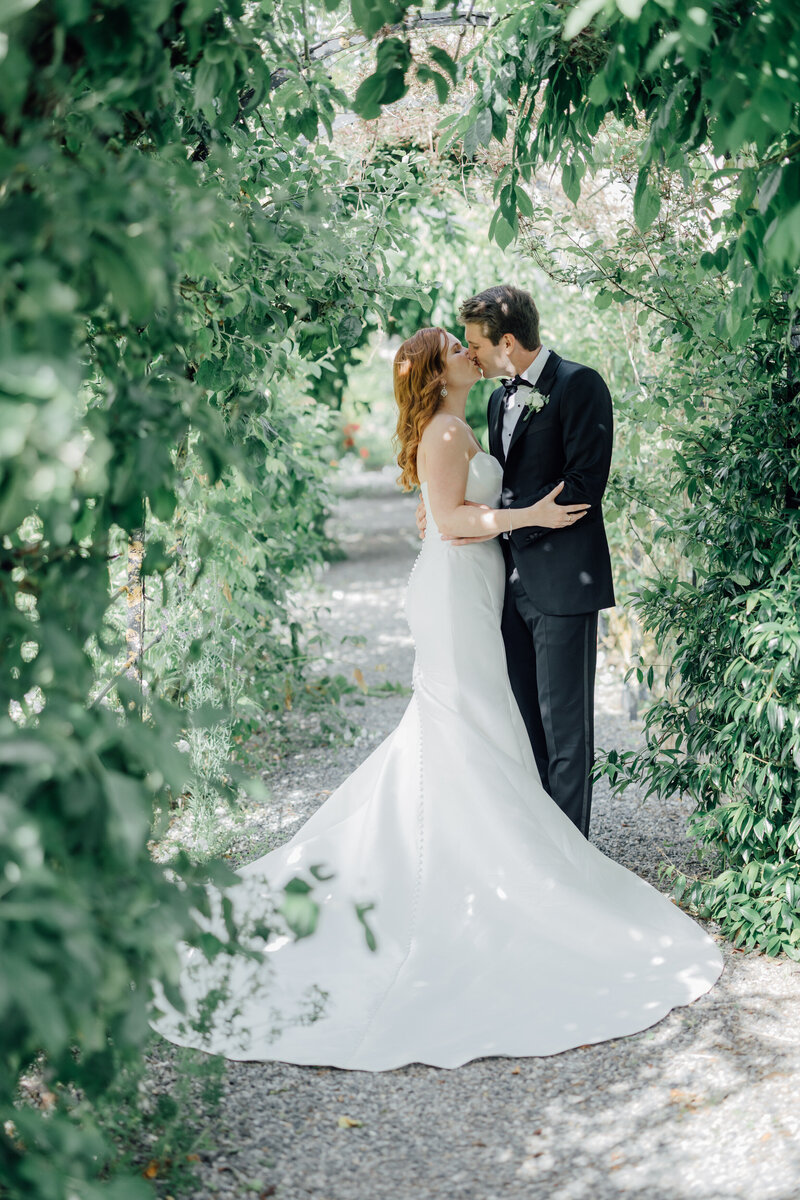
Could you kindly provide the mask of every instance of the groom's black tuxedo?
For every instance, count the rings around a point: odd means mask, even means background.
[[[599,374],[591,368],[564,360],[551,351],[532,396],[539,392],[548,399],[542,410],[522,412],[512,435],[507,458],[502,450],[503,388],[494,391],[489,402],[490,451],[503,465],[504,506],[523,507],[534,503],[564,479],[565,485],[556,502],[560,505],[588,503],[594,507],[573,527],[559,530],[529,528],[511,534],[512,558],[527,594],[542,612],[557,615],[574,615],[615,605],[610,560],[600,503],[608,478],[612,450],[613,420],[610,392]]]
[[[564,480],[557,504],[590,503],[593,508],[573,526],[555,530],[536,527],[516,531],[502,542],[508,570],[503,630],[512,687],[526,724],[543,785],[584,834],[588,834],[591,800],[589,773],[593,758],[593,702],[598,610],[615,604],[610,559],[600,504],[610,469],[613,421],[610,392],[599,374],[591,368],[565,360],[551,351],[531,398],[539,391],[548,401],[539,411],[523,411],[516,422],[506,456],[502,443],[504,392],[500,387],[490,397],[488,415],[490,451],[504,467],[503,504],[513,508],[533,504]]]

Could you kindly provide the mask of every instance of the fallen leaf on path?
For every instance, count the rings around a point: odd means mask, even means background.
[[[350,1128],[361,1127],[363,1126],[363,1122],[346,1116],[341,1116],[338,1120],[338,1126],[344,1128]]]
[[[367,692],[367,685],[362,672],[359,668],[355,668],[353,674],[356,684],[362,692]]]
[[[672,1088],[670,1091],[670,1103],[684,1107],[689,1110],[695,1110],[702,1102],[702,1098],[693,1093],[688,1092],[678,1088]]]

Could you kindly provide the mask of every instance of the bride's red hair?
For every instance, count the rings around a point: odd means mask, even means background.
[[[394,391],[398,409],[395,443],[398,448],[397,461],[402,471],[398,481],[407,492],[418,485],[417,456],[420,439],[424,430],[439,406],[446,373],[445,352],[447,337],[443,329],[437,327],[421,329],[401,345],[394,359]]]

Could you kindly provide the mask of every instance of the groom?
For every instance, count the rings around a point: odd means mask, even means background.
[[[579,829],[588,837],[591,806],[591,770],[594,752],[593,709],[598,610],[615,605],[609,553],[600,504],[610,470],[613,424],[610,393],[601,376],[592,368],[565,360],[539,342],[539,313],[529,293],[511,286],[500,284],[466,300],[459,309],[468,348],[486,378],[506,377],[490,397],[488,409],[489,450],[504,468],[502,507],[521,507],[535,503],[563,479],[565,485],[557,504],[591,503],[586,516],[573,527],[524,529],[500,538],[506,565],[506,588],[502,627],[510,682],[525,723],[544,788]]]

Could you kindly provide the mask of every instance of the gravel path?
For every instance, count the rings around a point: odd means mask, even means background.
[[[450,1071],[418,1065],[378,1074],[275,1064],[227,1063],[225,1096],[208,1137],[215,1150],[202,1155],[197,1200],[276,1196],[281,1200],[469,1200],[601,1200],[621,1196],[645,1200],[796,1200],[800,1195],[800,1112],[796,1100],[796,1074],[800,1061],[800,965],[736,952],[725,946],[726,971],[715,989],[690,1007],[675,1010],[654,1028],[634,1036],[539,1059],[484,1059]],[[409,680],[413,653],[402,611],[403,591],[417,548],[413,530],[413,499],[399,497],[390,473],[365,477],[336,514],[337,533],[349,556],[325,573],[319,597],[331,604],[325,623],[337,638],[356,632],[365,636],[366,645],[341,644],[343,674],[360,670],[368,687]],[[367,697],[357,716],[363,732],[349,745],[299,751],[266,776],[272,790],[272,804],[247,810],[234,846],[234,860],[247,861],[289,837],[399,720],[409,696]],[[633,791],[614,801],[602,783],[596,788],[591,839],[605,852],[658,886],[657,868],[665,855],[679,864],[693,861],[683,832],[687,807],[643,802]],[[600,748],[636,746],[642,732],[624,716],[621,680],[599,663],[596,742]],[[153,1066],[157,1085],[168,1089],[173,1069],[168,1058]]]

